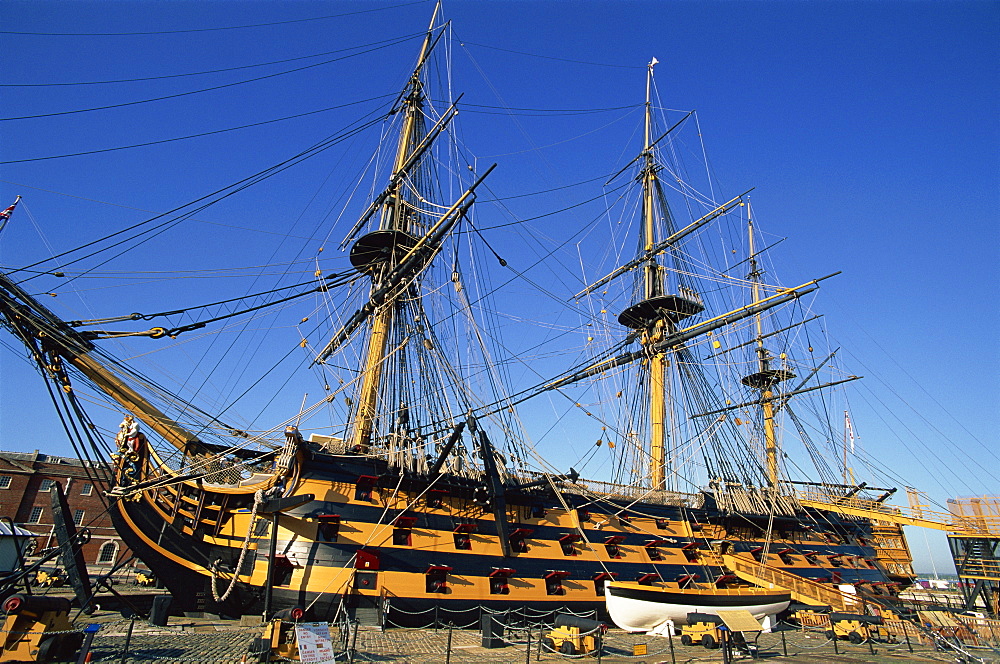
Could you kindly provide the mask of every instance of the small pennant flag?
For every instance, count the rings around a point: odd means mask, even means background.
[[[845,430],[847,434],[850,441],[850,447],[852,454],[855,450],[855,443],[856,437],[849,415],[847,411],[845,411]]]

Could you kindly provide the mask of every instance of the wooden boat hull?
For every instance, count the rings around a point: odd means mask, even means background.
[[[617,626],[631,632],[648,632],[664,626],[668,621],[681,625],[686,624],[688,613],[699,613],[717,615],[719,610],[747,610],[757,619],[779,613],[789,606],[791,597],[789,592],[751,588],[735,590],[701,589],[673,589],[627,583],[608,583],[605,589],[608,613]]]
[[[668,582],[696,572],[709,582],[726,572],[711,542],[724,537],[734,551],[748,553],[764,545],[762,538],[725,529],[725,515],[709,507],[695,508],[609,497],[599,500],[566,491],[569,510],[545,488],[508,492],[505,514],[510,538],[521,532],[523,542],[508,557],[503,554],[494,511],[477,500],[475,481],[449,476],[438,478],[431,495],[427,477],[398,478],[387,474],[385,464],[366,456],[315,454],[305,462],[289,496],[313,497],[278,516],[271,610],[307,606],[316,619],[332,619],[340,609],[388,616],[394,624],[472,623],[480,610],[527,611],[534,616],[564,610],[605,612],[605,580],[632,581],[652,573]],[[172,592],[178,609],[236,616],[263,613],[271,555],[272,516],[252,515],[255,487],[221,488],[180,480],[149,489],[113,503],[112,514],[121,536]],[[790,565],[769,554],[769,563],[813,580],[839,575],[844,583],[885,582],[889,579],[873,562],[877,549],[853,543],[824,544],[818,536],[807,533],[780,545],[798,552],[785,555]],[[133,481],[156,481],[165,472],[150,456],[142,455]],[[499,589],[490,576],[508,569],[505,587]],[[861,521],[844,521],[843,526],[869,536]],[[835,569],[828,561],[836,554],[850,560]],[[799,516],[775,520],[791,531]],[[336,532],[324,531],[324,520],[336,519]],[[238,578],[227,595],[235,569]],[[458,547],[464,535],[467,549]]]

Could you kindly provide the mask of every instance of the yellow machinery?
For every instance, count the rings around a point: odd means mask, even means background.
[[[830,614],[830,628],[826,633],[827,638],[833,639],[846,638],[853,644],[859,644],[874,636],[881,635],[880,627],[883,623],[883,619],[878,616],[834,612]]]
[[[0,662],[48,662],[56,659],[61,660],[72,659],[84,639],[82,633],[74,631],[69,618],[70,600],[63,597],[44,597],[16,594],[7,598],[1,607],[6,614],[3,630]]]
[[[254,639],[250,648],[250,653],[259,662],[286,661],[299,661],[299,653],[296,638],[295,625],[306,615],[302,608],[297,607],[277,612],[274,617],[264,628],[262,636]]]
[[[687,614],[687,624],[681,627],[681,644],[686,645],[700,644],[707,649],[713,649],[728,641],[730,651],[736,651],[756,658],[757,648],[756,641],[762,630],[760,623],[746,610],[718,611],[718,614],[692,613]],[[747,634],[754,634],[753,642],[748,640]]]
[[[143,586],[147,587],[155,585],[156,581],[155,577],[152,573],[142,572],[137,572],[135,581],[136,585]]]
[[[58,568],[47,569],[42,569],[37,572],[35,578],[35,585],[47,587],[57,587],[62,586],[65,582],[65,576],[62,569]]]
[[[568,655],[579,655],[593,653],[601,647],[602,634],[606,631],[607,626],[599,621],[561,614],[556,617],[554,628],[542,639],[542,643],[548,650]]]
[[[715,615],[695,613],[690,613],[688,617],[688,624],[681,626],[681,643],[686,646],[700,644],[707,649],[712,649],[718,646],[722,639],[719,628],[723,621]]]

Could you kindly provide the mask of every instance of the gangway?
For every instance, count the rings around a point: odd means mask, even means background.
[[[832,607],[834,611],[852,613],[864,613],[864,601],[858,596],[843,592],[829,585],[811,580],[781,569],[769,566],[753,558],[740,555],[725,554],[721,556],[724,565],[738,577],[745,581],[766,588],[781,588],[789,591],[793,599],[806,604]]]
[[[797,500],[801,506],[833,512],[846,515],[909,526],[914,526],[944,531],[969,536],[989,534],[988,526],[979,519],[960,516],[950,513],[930,510],[911,499],[911,505],[905,508],[892,505],[886,505],[881,502],[857,497],[836,496],[822,491],[798,491]]]

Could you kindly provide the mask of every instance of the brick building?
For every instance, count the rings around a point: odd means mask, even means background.
[[[37,535],[37,548],[41,549],[56,545],[51,504],[52,485],[57,482],[62,486],[72,516],[78,527],[90,529],[91,539],[83,548],[84,558],[89,567],[106,569],[128,556],[128,551],[116,532],[102,500],[100,482],[108,480],[107,474],[101,468],[88,465],[78,459],[53,456],[35,451],[30,453],[14,452],[0,452],[0,517],[9,517],[16,524]]]

